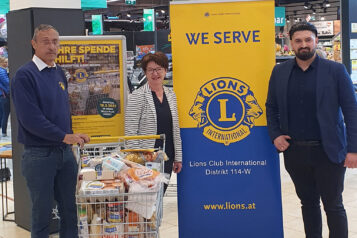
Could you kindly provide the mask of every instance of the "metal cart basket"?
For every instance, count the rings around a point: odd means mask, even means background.
[[[78,221],[78,230],[80,238],[159,238],[159,228],[161,223],[162,215],[163,186],[161,182],[157,186],[149,187],[143,191],[136,192],[133,186],[129,188],[117,180],[101,180],[85,181],[79,171],[78,176],[76,198]],[[77,149],[77,156],[81,165],[87,160],[102,158],[110,155],[114,152],[118,152],[126,148],[128,140],[158,139],[162,139],[165,147],[165,135],[149,135],[147,136],[132,136],[118,137],[118,143],[109,143],[87,144],[81,149]],[[98,187],[105,185],[107,189],[90,190],[86,191],[80,190],[85,184],[89,186]],[[158,171],[163,173],[164,164],[164,160],[155,166]],[[92,137],[91,143],[96,141]],[[80,171],[82,166],[78,166]],[[102,142],[104,138],[100,138]]]

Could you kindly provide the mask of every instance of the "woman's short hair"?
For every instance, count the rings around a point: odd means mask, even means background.
[[[169,65],[169,62],[167,56],[162,52],[154,52],[156,53],[151,53],[147,54],[142,58],[141,65],[141,66],[145,73],[146,72],[147,66],[149,62],[153,62],[159,65],[167,70]]]

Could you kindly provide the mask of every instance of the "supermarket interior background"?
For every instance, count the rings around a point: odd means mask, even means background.
[[[126,77],[123,81],[127,90],[131,92],[145,84],[147,80],[140,66],[140,61],[144,55],[151,52],[160,51],[164,52],[169,58],[169,65],[164,84],[169,87],[173,87],[174,82],[172,62],[170,12],[170,0],[83,0],[81,9],[62,8],[59,3],[58,9],[39,6],[11,9],[11,0],[0,0],[0,57],[8,58],[9,64],[8,72],[11,80],[18,68],[32,57],[33,52],[30,43],[34,27],[44,20],[56,26],[61,35],[87,35],[91,36],[102,35],[122,35],[126,37]],[[294,57],[289,40],[288,31],[291,25],[297,22],[308,21],[316,26],[319,40],[318,48],[327,59],[342,63],[346,66],[357,91],[357,14],[357,0],[275,0],[275,59],[278,64]],[[29,226],[29,195],[22,195],[26,186],[20,171],[20,162],[23,148],[16,140],[17,135],[16,116],[12,109],[8,125],[7,136],[0,137],[0,155],[2,167],[9,167],[10,177],[1,171],[0,175],[2,203],[0,209],[2,216],[0,220],[0,238],[25,238],[30,237]],[[284,237],[291,238],[301,238],[305,235],[300,209],[300,203],[295,193],[294,185],[284,168],[283,159],[280,157],[280,167],[283,219]],[[160,228],[160,236],[166,238],[178,238],[177,185],[176,174],[173,174],[167,191],[163,199],[163,219]],[[348,169],[346,174],[344,194],[344,203],[347,211],[349,226],[349,237],[357,238],[357,180],[357,170]],[[326,218],[323,214],[323,236],[327,238],[328,232]],[[1,152],[10,149],[12,144],[12,158],[2,157]],[[72,93],[74,100],[82,100],[83,96],[74,91]],[[90,114],[90,109],[86,108],[82,111],[78,110],[76,115]],[[104,91],[106,86],[95,84],[95,90]],[[55,225],[51,237],[58,237]],[[110,74],[105,76],[107,81],[116,75]],[[16,218],[13,212],[16,206]],[[73,102],[76,106],[81,102]],[[13,1],[20,6],[19,1]]]

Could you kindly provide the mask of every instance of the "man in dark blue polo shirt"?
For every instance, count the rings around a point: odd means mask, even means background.
[[[305,232],[307,238],[322,238],[322,224],[320,204],[321,198],[325,210],[331,238],[348,238],[347,218],[342,199],[346,167],[351,168],[357,168],[357,104],[353,87],[351,80],[344,66],[338,63],[321,58],[316,53],[316,48],[318,41],[316,28],[312,24],[305,22],[300,22],[292,26],[289,32],[292,47],[296,55],[295,59],[290,60],[274,67],[270,80],[266,108],[268,127],[269,134],[277,150],[284,153],[285,167],[294,182],[296,192],[301,201]]]
[[[18,141],[23,144],[25,148],[22,161],[22,172],[27,182],[32,202],[32,217],[31,238],[47,238],[49,234],[49,226],[53,200],[57,199],[60,216],[60,237],[70,238],[78,237],[76,208],[75,203],[75,191],[78,165],[71,149],[71,144],[83,144],[89,142],[88,136],[83,134],[72,134],[71,119],[67,88],[67,81],[63,71],[55,62],[59,47],[59,35],[56,29],[49,25],[40,25],[35,30],[32,41],[32,45],[35,51],[32,61],[24,65],[17,71],[12,83],[11,89],[19,126],[18,133]]]

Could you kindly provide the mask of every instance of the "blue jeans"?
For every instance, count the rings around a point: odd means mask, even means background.
[[[0,103],[2,110],[2,116],[0,120],[1,124],[2,132],[2,134],[7,134],[7,127],[8,121],[10,110],[10,101],[9,97],[0,97]]]
[[[344,187],[344,180],[346,168],[341,164],[332,163],[328,158],[321,145],[313,146],[304,146],[291,144],[289,148],[284,153],[284,161],[286,170],[288,171],[295,186],[296,192],[302,204],[302,214],[305,228],[306,238],[322,238],[322,222],[320,204],[320,198],[321,198],[327,218],[327,222],[329,229],[329,238],[348,238],[348,228],[346,212],[343,205],[342,194]]]
[[[55,199],[58,203],[58,209],[60,217],[60,238],[78,238],[76,205],[75,202],[75,192],[78,166],[70,146],[60,147],[35,147],[25,146],[22,162],[22,172],[27,182],[28,189],[29,189],[32,202],[32,215],[31,238],[48,238],[49,234],[49,226],[51,217],[53,201]]]

